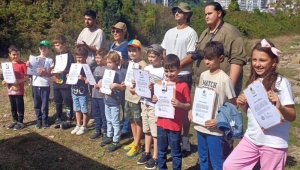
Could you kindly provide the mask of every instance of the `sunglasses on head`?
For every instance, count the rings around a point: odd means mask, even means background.
[[[184,13],[182,10],[177,8],[177,10],[176,8],[173,12],[173,14],[176,14],[178,11],[179,15],[180,13]]]
[[[123,31],[121,30],[114,29],[110,31],[112,32],[110,33],[119,33]]]

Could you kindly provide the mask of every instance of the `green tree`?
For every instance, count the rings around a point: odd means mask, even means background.
[[[240,11],[238,2],[236,1],[238,0],[231,0],[231,2],[228,7],[228,10],[231,12],[236,11]]]

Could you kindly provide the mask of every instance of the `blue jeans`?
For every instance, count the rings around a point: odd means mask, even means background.
[[[92,98],[92,114],[95,121],[95,129],[97,132],[101,132],[101,128],[103,129],[104,133],[107,133],[107,123],[105,115],[105,108],[104,99],[102,98]]]
[[[36,119],[40,121],[42,120],[47,121],[48,117],[49,109],[49,103],[50,87],[44,87],[32,86],[32,90],[34,102],[34,108],[36,116]]]
[[[107,137],[113,137],[113,142],[119,142],[120,138],[120,117],[119,106],[109,106],[105,104],[105,114],[107,122]]]
[[[157,135],[158,155],[158,164],[159,170],[164,170],[168,169],[166,164],[167,160],[167,153],[168,147],[169,145],[171,149],[172,163],[172,169],[175,170],[181,170],[182,164],[182,158],[180,142],[181,132],[179,131],[172,131],[164,129],[163,128],[158,126],[157,129]]]
[[[210,160],[213,170],[222,170],[222,167],[225,160],[224,161],[223,152],[223,147],[224,143],[223,138],[222,136],[216,136],[203,133],[197,131],[198,149],[198,155],[200,159],[200,169],[202,170],[206,170],[210,169],[209,166],[209,160]],[[209,155],[209,159],[208,157]]]

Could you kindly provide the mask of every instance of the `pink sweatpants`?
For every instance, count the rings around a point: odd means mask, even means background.
[[[265,146],[259,146],[252,143],[247,137],[243,137],[243,138],[228,157],[225,161],[223,165],[223,170],[252,170],[256,163],[257,163],[259,159],[260,161],[261,170],[283,170],[285,165],[287,154],[287,148],[282,149],[272,148]]]

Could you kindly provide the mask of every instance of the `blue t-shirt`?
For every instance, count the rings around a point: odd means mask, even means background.
[[[126,61],[130,60],[128,54],[127,46],[128,42],[126,39],[125,41],[124,41],[118,46],[115,45],[115,42],[113,42],[109,43],[108,47],[108,51],[114,50],[115,51],[121,52],[122,56],[122,58]]]
[[[120,101],[124,99],[124,95],[122,90],[112,90],[112,91],[111,95],[105,95],[105,104],[109,106],[118,106],[120,105]],[[119,84],[121,84],[125,79],[125,75],[121,70],[117,70],[115,74],[114,81],[112,82]]]
[[[77,84],[76,85],[72,85],[72,94],[78,96],[84,96],[88,94],[89,93],[88,89],[88,85],[87,83],[86,85],[84,80],[78,80]],[[85,74],[83,69],[82,69],[80,74],[85,77]]]

